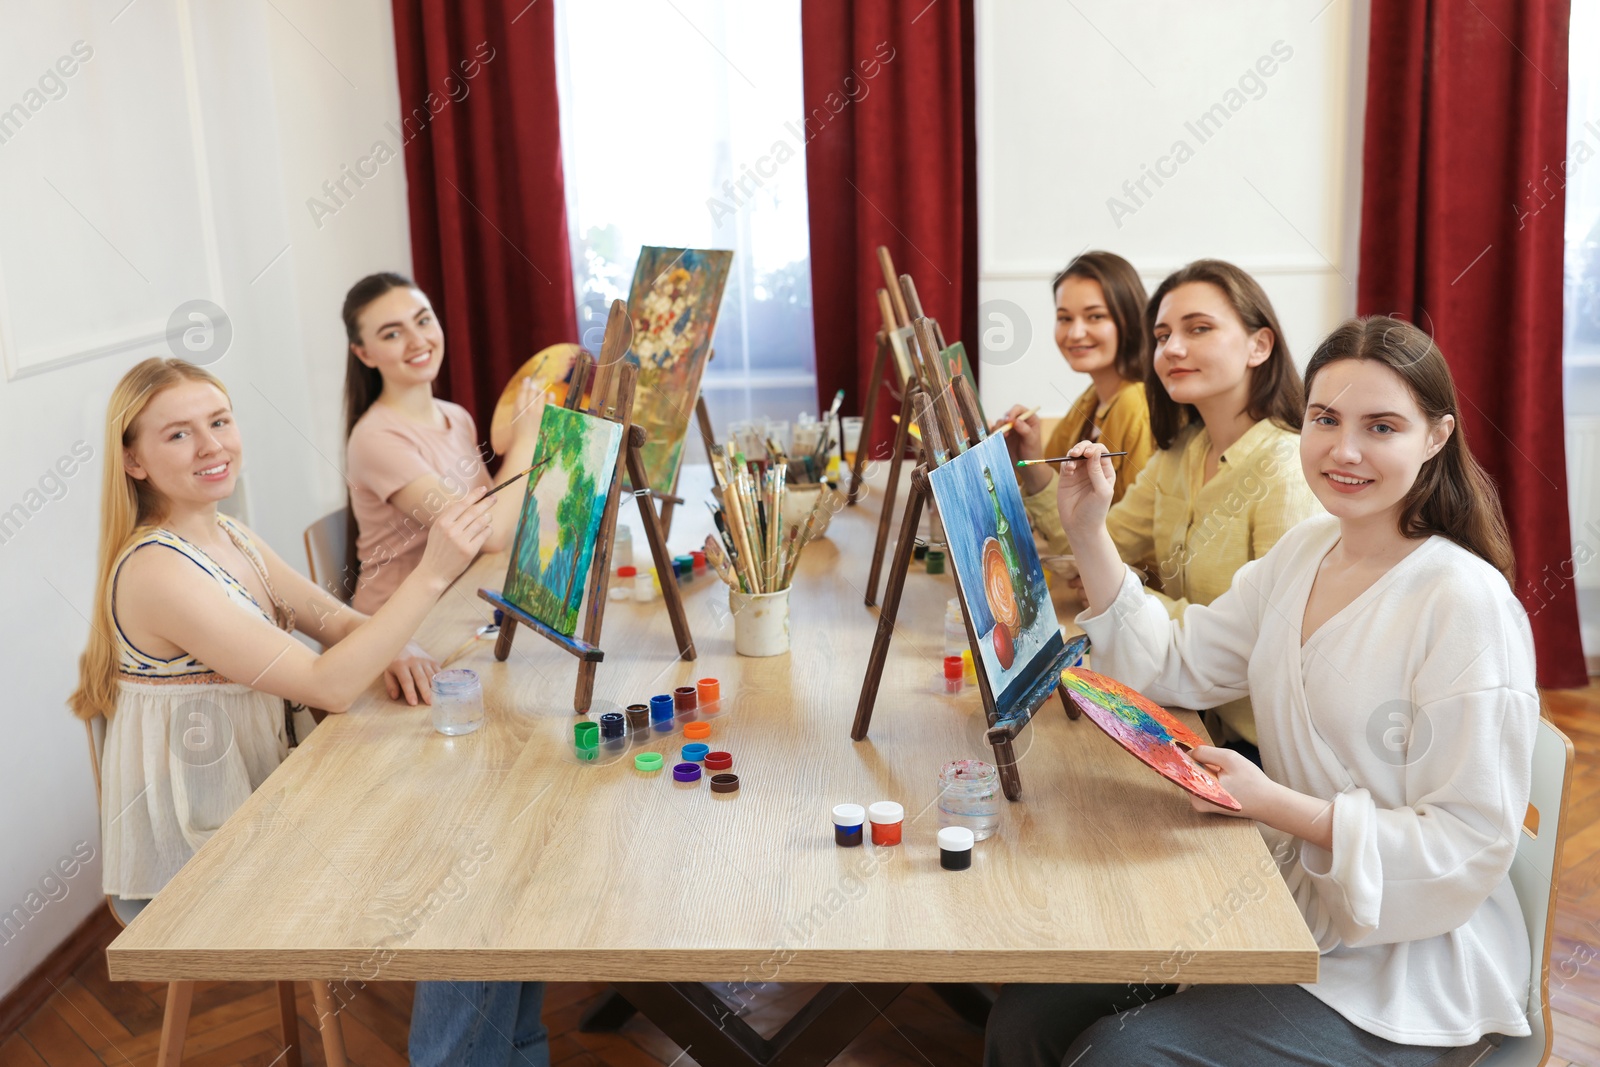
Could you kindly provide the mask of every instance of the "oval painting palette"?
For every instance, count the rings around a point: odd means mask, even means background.
[[[1213,774],[1189,755],[1189,750],[1206,742],[1160,706],[1122,683],[1083,668],[1070,668],[1061,672],[1061,682],[1069,698],[1099,727],[1148,766],[1197,797],[1235,812],[1242,807],[1222,786]]]

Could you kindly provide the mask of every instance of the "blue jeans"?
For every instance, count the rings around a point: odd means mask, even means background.
[[[413,1067],[550,1067],[547,1033],[541,1019],[544,982],[416,982],[409,1041],[409,1054]]]

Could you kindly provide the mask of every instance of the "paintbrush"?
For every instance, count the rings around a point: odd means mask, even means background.
[[[530,474],[534,470],[548,462],[554,456],[547,456],[546,458],[535,463],[530,467],[488,490],[482,499],[486,499]]]
[[[1012,419],[1007,420],[999,424],[989,432],[993,434],[1003,434],[1012,429],[1016,422],[1036,415],[1041,409],[1042,405],[1028,409]]]
[[[1017,461],[1016,467],[1021,467],[1044,463],[1053,464],[1073,460],[1078,460],[1088,458],[1083,456],[1064,456]],[[1104,458],[1112,458],[1128,455],[1125,450],[1120,452],[1110,452],[1102,454]]]

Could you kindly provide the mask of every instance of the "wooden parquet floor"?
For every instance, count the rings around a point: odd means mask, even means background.
[[[1546,693],[1547,714],[1573,741],[1577,754],[1550,967],[1550,985],[1555,1037],[1550,1067],[1600,1067],[1600,683],[1585,690]],[[0,1067],[142,1067],[155,1061],[166,988],[161,984],[109,982],[102,951],[95,952],[15,1034],[0,1034]],[[835,1061],[843,1067],[955,1067],[980,1063],[983,1035],[957,1018],[926,986],[912,986]],[[184,1061],[186,1067],[270,1067],[280,1055],[274,985],[265,983],[200,983],[195,994]],[[636,1016],[617,1034],[584,1034],[577,1029],[582,1014],[605,987],[597,983],[552,983],[547,990],[544,1018],[551,1035],[551,1059],[555,1067],[693,1067],[694,1061],[646,1020]],[[375,983],[358,992],[341,1013],[351,1063],[381,1067],[405,1064],[412,989],[410,983]],[[811,996],[816,986],[781,986],[758,998],[749,1022],[770,1035]],[[307,1065],[324,1065],[308,988],[298,987],[300,1029]]]

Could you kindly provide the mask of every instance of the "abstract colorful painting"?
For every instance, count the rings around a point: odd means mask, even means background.
[[[994,698],[998,718],[1010,718],[1020,698],[1052,663],[1064,644],[1004,437],[993,435],[934,469],[928,477],[945,531],[956,577],[978,638],[982,667]]]
[[[1158,705],[1119,682],[1082,668],[1062,670],[1061,682],[1069,698],[1119,744],[1157,772],[1198,797],[1236,812],[1242,807],[1206,768],[1190,757],[1186,751],[1206,742]]]
[[[510,602],[564,635],[574,635],[594,548],[618,458],[622,432],[620,424],[549,404],[542,414],[530,481],[513,545],[503,595]]]
[[[633,422],[644,427],[649,434],[641,454],[650,488],[669,493],[674,487],[711,342],[733,255],[732,251],[648,247],[641,249],[627,305],[634,329],[631,350],[640,367],[632,415]]]

